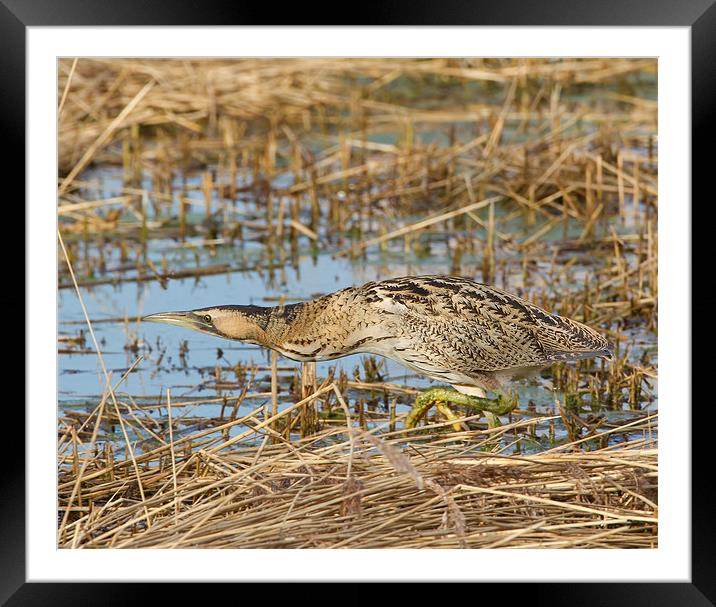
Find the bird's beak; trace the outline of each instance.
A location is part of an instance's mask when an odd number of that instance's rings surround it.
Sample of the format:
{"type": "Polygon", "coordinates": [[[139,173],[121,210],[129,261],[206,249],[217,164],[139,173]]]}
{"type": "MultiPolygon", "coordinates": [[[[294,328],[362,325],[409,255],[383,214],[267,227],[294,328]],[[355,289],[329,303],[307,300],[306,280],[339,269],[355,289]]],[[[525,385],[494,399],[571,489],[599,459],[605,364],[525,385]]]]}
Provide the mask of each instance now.
{"type": "Polygon", "coordinates": [[[198,331],[215,333],[215,330],[212,324],[207,322],[202,316],[190,311],[182,311],[180,312],[168,312],[153,314],[142,318],[141,321],[165,323],[198,331]]]}

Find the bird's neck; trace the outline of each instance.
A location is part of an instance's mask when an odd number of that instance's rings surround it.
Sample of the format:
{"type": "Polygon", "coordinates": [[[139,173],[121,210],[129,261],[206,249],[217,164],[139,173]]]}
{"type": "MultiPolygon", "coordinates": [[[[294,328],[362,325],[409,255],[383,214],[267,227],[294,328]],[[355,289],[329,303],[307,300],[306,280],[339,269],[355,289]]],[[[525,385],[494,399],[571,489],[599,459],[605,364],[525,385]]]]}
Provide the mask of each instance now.
{"type": "Polygon", "coordinates": [[[263,330],[265,337],[263,345],[269,347],[273,347],[286,341],[294,330],[296,323],[305,307],[306,303],[297,303],[260,309],[256,316],[256,320],[263,330]]]}

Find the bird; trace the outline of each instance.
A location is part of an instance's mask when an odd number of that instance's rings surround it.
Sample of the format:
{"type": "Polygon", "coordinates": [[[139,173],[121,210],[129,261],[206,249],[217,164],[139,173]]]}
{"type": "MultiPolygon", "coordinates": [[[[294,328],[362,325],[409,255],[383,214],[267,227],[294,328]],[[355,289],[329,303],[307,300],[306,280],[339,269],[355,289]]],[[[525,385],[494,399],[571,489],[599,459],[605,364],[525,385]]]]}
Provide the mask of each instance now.
{"type": "Polygon", "coordinates": [[[419,394],[405,420],[406,427],[414,428],[433,405],[450,421],[456,430],[464,427],[449,404],[464,406],[481,413],[487,411],[497,415],[507,414],[517,406],[516,398],[507,396],[503,388],[509,381],[532,377],[554,363],[590,358],[612,358],[612,346],[605,337],[584,324],[545,310],[530,302],[506,291],[462,277],[443,275],[424,275],[399,277],[342,289],[310,301],[267,307],[251,305],[220,305],[179,312],[164,312],[142,317],[143,321],[166,323],[224,338],[264,346],[298,362],[328,361],[356,353],[367,353],[389,358],[419,374],[448,385],[431,388],[419,394]],[[497,399],[486,399],[486,391],[497,393],[497,399]]]}

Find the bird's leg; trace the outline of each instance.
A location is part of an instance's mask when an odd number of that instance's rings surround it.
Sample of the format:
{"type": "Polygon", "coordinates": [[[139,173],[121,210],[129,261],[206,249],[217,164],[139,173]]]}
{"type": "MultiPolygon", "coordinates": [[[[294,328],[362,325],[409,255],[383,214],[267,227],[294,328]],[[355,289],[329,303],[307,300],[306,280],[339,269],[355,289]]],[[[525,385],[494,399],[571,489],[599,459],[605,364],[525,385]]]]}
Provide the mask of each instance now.
{"type": "Polygon", "coordinates": [[[444,397],[446,393],[452,391],[444,388],[432,388],[422,392],[417,396],[414,404],[405,421],[406,428],[414,428],[431,407],[438,402],[446,403],[447,399],[444,397]]]}
{"type": "Polygon", "coordinates": [[[418,394],[414,405],[407,417],[405,423],[408,428],[413,428],[434,404],[449,420],[454,421],[453,425],[459,432],[460,426],[457,420],[460,419],[448,408],[448,402],[464,406],[479,412],[488,411],[496,415],[504,415],[515,409],[517,405],[517,399],[509,396],[502,392],[498,392],[498,398],[494,400],[482,397],[465,394],[449,388],[435,387],[418,394]]]}
{"type": "Polygon", "coordinates": [[[457,398],[450,401],[478,411],[488,411],[496,415],[505,415],[517,408],[518,403],[518,399],[500,390],[495,393],[499,396],[495,399],[489,399],[482,397],[467,395],[456,391],[457,398]]]}

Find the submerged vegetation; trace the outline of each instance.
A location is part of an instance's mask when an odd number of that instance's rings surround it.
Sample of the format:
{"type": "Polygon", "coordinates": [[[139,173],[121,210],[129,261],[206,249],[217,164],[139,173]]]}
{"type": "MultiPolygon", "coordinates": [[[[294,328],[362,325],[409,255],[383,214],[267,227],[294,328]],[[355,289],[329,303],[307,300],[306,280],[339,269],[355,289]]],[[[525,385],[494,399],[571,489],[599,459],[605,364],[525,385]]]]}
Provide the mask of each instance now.
{"type": "Polygon", "coordinates": [[[631,59],[290,59],[202,60],[65,59],[58,61],[60,358],[58,543],[59,547],[652,547],[657,544],[657,141],[656,60],[631,59]],[[458,274],[497,286],[601,331],[615,346],[615,359],[554,365],[534,384],[514,384],[519,406],[506,417],[465,415],[469,430],[458,432],[437,412],[415,430],[405,430],[404,419],[417,392],[431,384],[382,358],[354,356],[330,363],[300,365],[250,346],[140,325],[143,313],[227,303],[275,304],[298,301],[372,279],[419,273],[458,274]]]}

